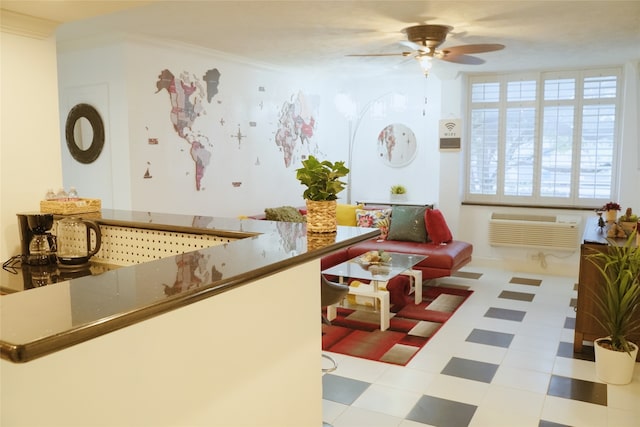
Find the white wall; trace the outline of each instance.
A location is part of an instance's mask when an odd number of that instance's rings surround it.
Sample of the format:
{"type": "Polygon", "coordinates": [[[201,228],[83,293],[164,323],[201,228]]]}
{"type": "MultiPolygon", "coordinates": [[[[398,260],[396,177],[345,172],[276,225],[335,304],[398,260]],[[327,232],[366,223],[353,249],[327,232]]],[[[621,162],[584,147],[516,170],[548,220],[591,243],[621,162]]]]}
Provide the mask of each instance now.
{"type": "Polygon", "coordinates": [[[58,55],[58,74],[60,82],[60,103],[61,143],[63,178],[65,189],[74,186],[82,197],[101,199],[103,208],[131,209],[131,186],[128,173],[129,163],[128,107],[126,90],[127,80],[124,70],[123,47],[121,43],[111,43],[82,51],[61,49],[58,55]],[[95,107],[103,120],[105,131],[105,145],[98,158],[92,164],[82,164],[73,159],[66,145],[64,125],[69,111],[78,103],[86,103],[95,107]]]}
{"type": "Polygon", "coordinates": [[[59,132],[58,97],[55,38],[37,39],[2,32],[0,39],[1,120],[0,155],[0,260],[4,261],[20,252],[19,236],[16,212],[39,211],[39,203],[48,188],[59,188],[62,183],[62,173],[59,132]]]}
{"type": "MultiPolygon", "coordinates": [[[[474,263],[527,272],[577,275],[578,253],[543,251],[544,264],[539,259],[539,250],[496,248],[488,245],[488,221],[492,211],[531,212],[530,208],[499,208],[462,205],[465,149],[454,151],[439,151],[438,124],[440,119],[463,118],[464,78],[458,75],[433,72],[426,80],[420,73],[352,76],[313,75],[275,70],[217,53],[187,46],[175,46],[138,41],[121,43],[122,49],[113,48],[102,59],[126,68],[126,90],[109,95],[110,132],[123,132],[118,142],[121,152],[111,165],[113,187],[124,193],[130,188],[133,209],[193,214],[231,216],[257,213],[270,206],[302,204],[302,188],[294,177],[302,155],[315,154],[323,158],[348,161],[350,139],[353,143],[351,190],[341,193],[341,202],[369,199],[387,199],[390,185],[401,184],[407,186],[410,200],[433,202],[442,210],[455,237],[474,243],[474,263]],[[204,112],[194,123],[194,129],[209,137],[211,160],[199,192],[194,187],[193,162],[188,153],[189,147],[176,133],[169,118],[170,109],[169,94],[165,89],[156,94],[155,84],[162,69],[170,69],[175,76],[187,70],[197,78],[213,67],[221,72],[219,91],[210,104],[204,101],[204,112]],[[293,164],[285,168],[282,155],[274,140],[282,104],[301,91],[312,101],[315,121],[314,135],[308,144],[299,144],[293,164]],[[388,167],[379,160],[376,144],[380,130],[391,123],[402,123],[414,130],[418,143],[418,153],[412,164],[399,168],[388,167]],[[335,104],[338,97],[354,101],[351,113],[346,115],[344,105],[335,104]],[[240,144],[234,137],[239,125],[244,136],[240,144]],[[125,148],[128,139],[130,169],[126,170],[127,154],[125,148]],[[148,145],[148,138],[158,138],[159,145],[148,145]],[[153,179],[142,178],[149,166],[153,179]]],[[[638,64],[625,64],[622,140],[620,204],[640,210],[640,194],[636,189],[640,179],[638,144],[638,64]]],[[[107,73],[83,72],[86,85],[106,82],[110,88],[120,84],[121,69],[107,73]]],[[[83,54],[61,56],[61,69],[92,71],[92,67],[84,67],[83,54]]],[[[539,214],[574,214],[586,219],[594,214],[588,211],[534,209],[539,214]]],[[[61,86],[66,87],[66,73],[61,72],[61,86]]],[[[89,56],[94,63],[102,60],[94,53],[89,56]]]]}

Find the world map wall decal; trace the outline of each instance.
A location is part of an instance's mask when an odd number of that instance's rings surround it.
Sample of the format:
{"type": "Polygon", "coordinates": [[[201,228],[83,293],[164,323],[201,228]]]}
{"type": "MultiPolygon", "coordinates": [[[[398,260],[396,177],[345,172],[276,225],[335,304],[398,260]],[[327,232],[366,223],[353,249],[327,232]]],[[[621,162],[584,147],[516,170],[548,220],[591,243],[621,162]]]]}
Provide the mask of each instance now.
{"type": "Polygon", "coordinates": [[[201,81],[196,76],[185,71],[180,74],[179,78],[175,77],[173,73],[167,69],[162,70],[156,83],[157,93],[165,89],[169,95],[171,108],[170,117],[174,130],[190,147],[189,153],[194,163],[196,190],[201,191],[201,183],[211,159],[211,145],[208,138],[200,132],[193,131],[193,123],[205,112],[202,104],[204,97],[209,104],[217,93],[221,74],[216,68],[206,71],[201,81]]]}

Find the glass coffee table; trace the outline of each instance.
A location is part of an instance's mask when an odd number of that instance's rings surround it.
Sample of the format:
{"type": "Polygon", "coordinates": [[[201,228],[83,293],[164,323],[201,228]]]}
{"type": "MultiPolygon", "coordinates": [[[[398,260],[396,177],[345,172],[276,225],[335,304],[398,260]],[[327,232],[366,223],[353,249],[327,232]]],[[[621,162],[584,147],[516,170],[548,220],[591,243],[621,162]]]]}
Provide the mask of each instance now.
{"type": "MultiPolygon", "coordinates": [[[[380,327],[381,331],[388,329],[390,320],[390,307],[389,292],[385,289],[388,281],[399,275],[406,275],[410,277],[415,304],[422,303],[422,270],[412,270],[415,265],[428,257],[421,255],[392,252],[383,252],[391,257],[387,262],[373,263],[364,261],[365,257],[361,255],[345,262],[341,263],[322,271],[322,274],[340,277],[338,282],[343,283],[346,278],[369,280],[369,284],[363,284],[357,287],[349,287],[349,295],[371,297],[379,304],[380,318],[380,327]]],[[[331,320],[335,319],[337,304],[327,307],[327,318],[331,320]]]]}

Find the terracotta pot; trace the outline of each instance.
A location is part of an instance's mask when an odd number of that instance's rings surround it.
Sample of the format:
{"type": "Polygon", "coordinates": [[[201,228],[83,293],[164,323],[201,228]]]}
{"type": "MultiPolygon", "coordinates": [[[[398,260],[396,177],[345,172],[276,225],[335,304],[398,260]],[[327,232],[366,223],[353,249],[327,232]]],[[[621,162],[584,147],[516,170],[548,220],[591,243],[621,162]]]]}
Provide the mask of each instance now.
{"type": "Polygon", "coordinates": [[[594,341],[594,345],[596,365],[596,372],[597,378],[607,383],[620,385],[630,383],[633,377],[633,373],[638,350],[638,345],[631,343],[634,348],[630,355],[625,352],[613,351],[601,346],[599,342],[608,340],[608,338],[601,338],[594,341]]]}

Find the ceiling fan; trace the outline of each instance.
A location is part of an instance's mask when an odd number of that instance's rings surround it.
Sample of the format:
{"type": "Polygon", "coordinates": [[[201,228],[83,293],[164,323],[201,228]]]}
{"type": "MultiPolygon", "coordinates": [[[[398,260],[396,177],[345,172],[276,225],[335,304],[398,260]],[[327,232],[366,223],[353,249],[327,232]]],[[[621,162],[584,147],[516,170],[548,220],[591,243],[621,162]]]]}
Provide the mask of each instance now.
{"type": "Polygon", "coordinates": [[[456,46],[439,49],[439,46],[444,43],[449,32],[453,30],[452,26],[444,25],[426,24],[407,27],[401,31],[406,34],[408,40],[399,42],[413,50],[395,53],[363,54],[351,54],[346,56],[402,56],[406,57],[413,56],[419,63],[426,77],[431,68],[433,58],[454,63],[476,65],[484,63],[483,59],[468,54],[484,53],[504,49],[505,46],[501,44],[472,44],[456,46]]]}

